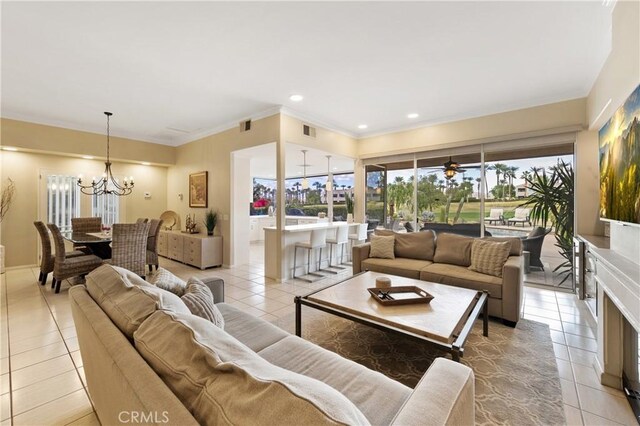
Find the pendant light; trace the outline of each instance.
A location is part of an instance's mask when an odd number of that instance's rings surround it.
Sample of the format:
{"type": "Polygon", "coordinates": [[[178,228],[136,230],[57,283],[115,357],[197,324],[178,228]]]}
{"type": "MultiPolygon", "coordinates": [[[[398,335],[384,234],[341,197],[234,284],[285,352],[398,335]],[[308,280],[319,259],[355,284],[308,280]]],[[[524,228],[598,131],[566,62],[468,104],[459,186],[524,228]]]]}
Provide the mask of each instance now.
{"type": "Polygon", "coordinates": [[[307,150],[302,150],[303,156],[303,172],[302,189],[306,191],[309,187],[308,181],[306,175],[306,170],[307,166],[306,159],[306,154],[307,150]]]}
{"type": "Polygon", "coordinates": [[[333,188],[332,183],[330,164],[331,155],[327,155],[326,157],[327,157],[328,170],[327,181],[325,187],[328,192],[332,191],[333,188]]]}
{"type": "Polygon", "coordinates": [[[77,185],[79,186],[82,193],[88,195],[95,195],[112,194],[118,196],[123,196],[131,194],[134,186],[134,182],[133,177],[124,177],[122,185],[116,180],[111,171],[110,152],[110,131],[109,120],[113,113],[109,112],[104,112],[107,118],[107,159],[105,163],[105,170],[101,178],[97,180],[94,176],[90,185],[82,185],[82,176],[78,175],[77,185]]]}

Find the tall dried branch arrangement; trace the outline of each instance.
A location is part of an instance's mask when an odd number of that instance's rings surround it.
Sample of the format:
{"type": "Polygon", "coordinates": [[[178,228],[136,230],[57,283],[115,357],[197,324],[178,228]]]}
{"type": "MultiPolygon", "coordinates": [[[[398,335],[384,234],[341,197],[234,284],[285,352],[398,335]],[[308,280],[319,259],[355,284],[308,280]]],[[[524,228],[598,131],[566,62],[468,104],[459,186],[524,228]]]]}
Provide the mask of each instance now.
{"type": "Polygon", "coordinates": [[[4,217],[7,213],[11,205],[14,196],[16,192],[15,184],[13,180],[7,177],[8,183],[2,191],[0,202],[0,221],[1,223],[4,217]]]}

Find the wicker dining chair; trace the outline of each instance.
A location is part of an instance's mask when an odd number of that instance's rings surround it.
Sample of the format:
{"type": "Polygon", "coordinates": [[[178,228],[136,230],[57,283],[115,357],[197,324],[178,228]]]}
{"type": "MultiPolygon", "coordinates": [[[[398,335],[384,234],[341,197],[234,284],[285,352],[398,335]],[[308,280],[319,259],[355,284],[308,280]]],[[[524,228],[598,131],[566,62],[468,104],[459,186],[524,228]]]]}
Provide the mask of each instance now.
{"type": "MultiPolygon", "coordinates": [[[[95,232],[102,232],[102,217],[81,217],[79,218],[72,218],[71,221],[72,228],[72,232],[84,233],[95,232]]],[[[86,246],[82,244],[74,244],[74,249],[79,250],[87,254],[91,254],[91,250],[86,246]]]]}
{"type": "Polygon", "coordinates": [[[121,224],[114,224],[112,230],[112,252],[111,265],[118,266],[127,269],[144,278],[145,272],[147,245],[147,240],[150,225],[147,221],[146,223],[121,224]]]}
{"type": "Polygon", "coordinates": [[[138,218],[136,221],[136,223],[146,223],[150,220],[147,218],[138,218]]]}
{"type": "Polygon", "coordinates": [[[99,257],[91,254],[87,255],[86,254],[72,257],[68,257],[64,245],[64,240],[58,227],[54,224],[47,224],[50,230],[53,238],[55,249],[55,259],[54,263],[52,289],[55,287],[55,293],[59,293],[62,280],[73,277],[80,276],[84,276],[102,264],[103,260],[99,257]]]}
{"type": "Polygon", "coordinates": [[[158,238],[161,227],[163,223],[163,219],[152,219],[149,223],[149,232],[147,240],[146,260],[146,264],[148,265],[150,274],[153,270],[153,265],[158,270],[159,263],[158,256],[158,238]]]}
{"type": "MultiPolygon", "coordinates": [[[[53,253],[49,232],[45,224],[40,221],[35,221],[34,224],[39,234],[41,242],[42,251],[41,255],[40,270],[38,281],[43,285],[45,285],[47,280],[48,274],[54,271],[55,257],[53,253]]],[[[78,251],[72,251],[70,252],[66,252],[66,257],[70,258],[85,255],[85,253],[78,251]]]]}

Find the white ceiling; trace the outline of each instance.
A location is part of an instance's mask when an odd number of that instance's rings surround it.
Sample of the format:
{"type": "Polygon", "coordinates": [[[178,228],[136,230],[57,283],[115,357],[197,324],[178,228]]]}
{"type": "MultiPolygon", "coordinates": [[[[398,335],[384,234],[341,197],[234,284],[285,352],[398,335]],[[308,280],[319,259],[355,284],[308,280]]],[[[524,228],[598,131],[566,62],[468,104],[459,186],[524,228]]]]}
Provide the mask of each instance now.
{"type": "MultiPolygon", "coordinates": [[[[286,143],[285,148],[285,178],[300,177],[304,175],[304,169],[302,166],[304,164],[302,149],[307,150],[306,157],[306,162],[307,166],[306,171],[306,176],[322,175],[326,176],[328,167],[326,155],[331,155],[330,165],[332,173],[349,172],[353,172],[354,168],[354,160],[343,156],[333,155],[328,152],[298,145],[290,143],[286,143]]],[[[271,143],[236,151],[234,152],[237,156],[250,159],[251,177],[267,178],[271,178],[275,179],[276,173],[276,147],[275,143],[271,143]]]]}
{"type": "Polygon", "coordinates": [[[5,117],[104,133],[104,110],[113,111],[112,134],[173,145],[190,141],[241,120],[284,105],[305,118],[359,136],[587,96],[610,49],[611,1],[569,2],[251,2],[2,2],[1,113],[5,117]],[[294,104],[288,97],[295,93],[304,95],[304,101],[294,104]],[[420,113],[418,119],[407,119],[407,113],[420,113]],[[367,130],[357,129],[359,124],[368,124],[367,130]]]}

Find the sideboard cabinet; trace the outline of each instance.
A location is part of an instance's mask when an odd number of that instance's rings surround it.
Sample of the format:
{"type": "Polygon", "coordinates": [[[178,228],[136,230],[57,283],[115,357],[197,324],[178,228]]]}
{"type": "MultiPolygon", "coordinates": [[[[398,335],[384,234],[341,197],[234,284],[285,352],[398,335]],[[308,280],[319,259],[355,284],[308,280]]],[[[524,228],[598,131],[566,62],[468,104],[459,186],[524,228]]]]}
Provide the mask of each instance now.
{"type": "Polygon", "coordinates": [[[204,234],[189,234],[178,231],[160,231],[158,239],[158,255],[203,269],[216,266],[221,266],[223,262],[222,236],[208,236],[204,234]]]}

